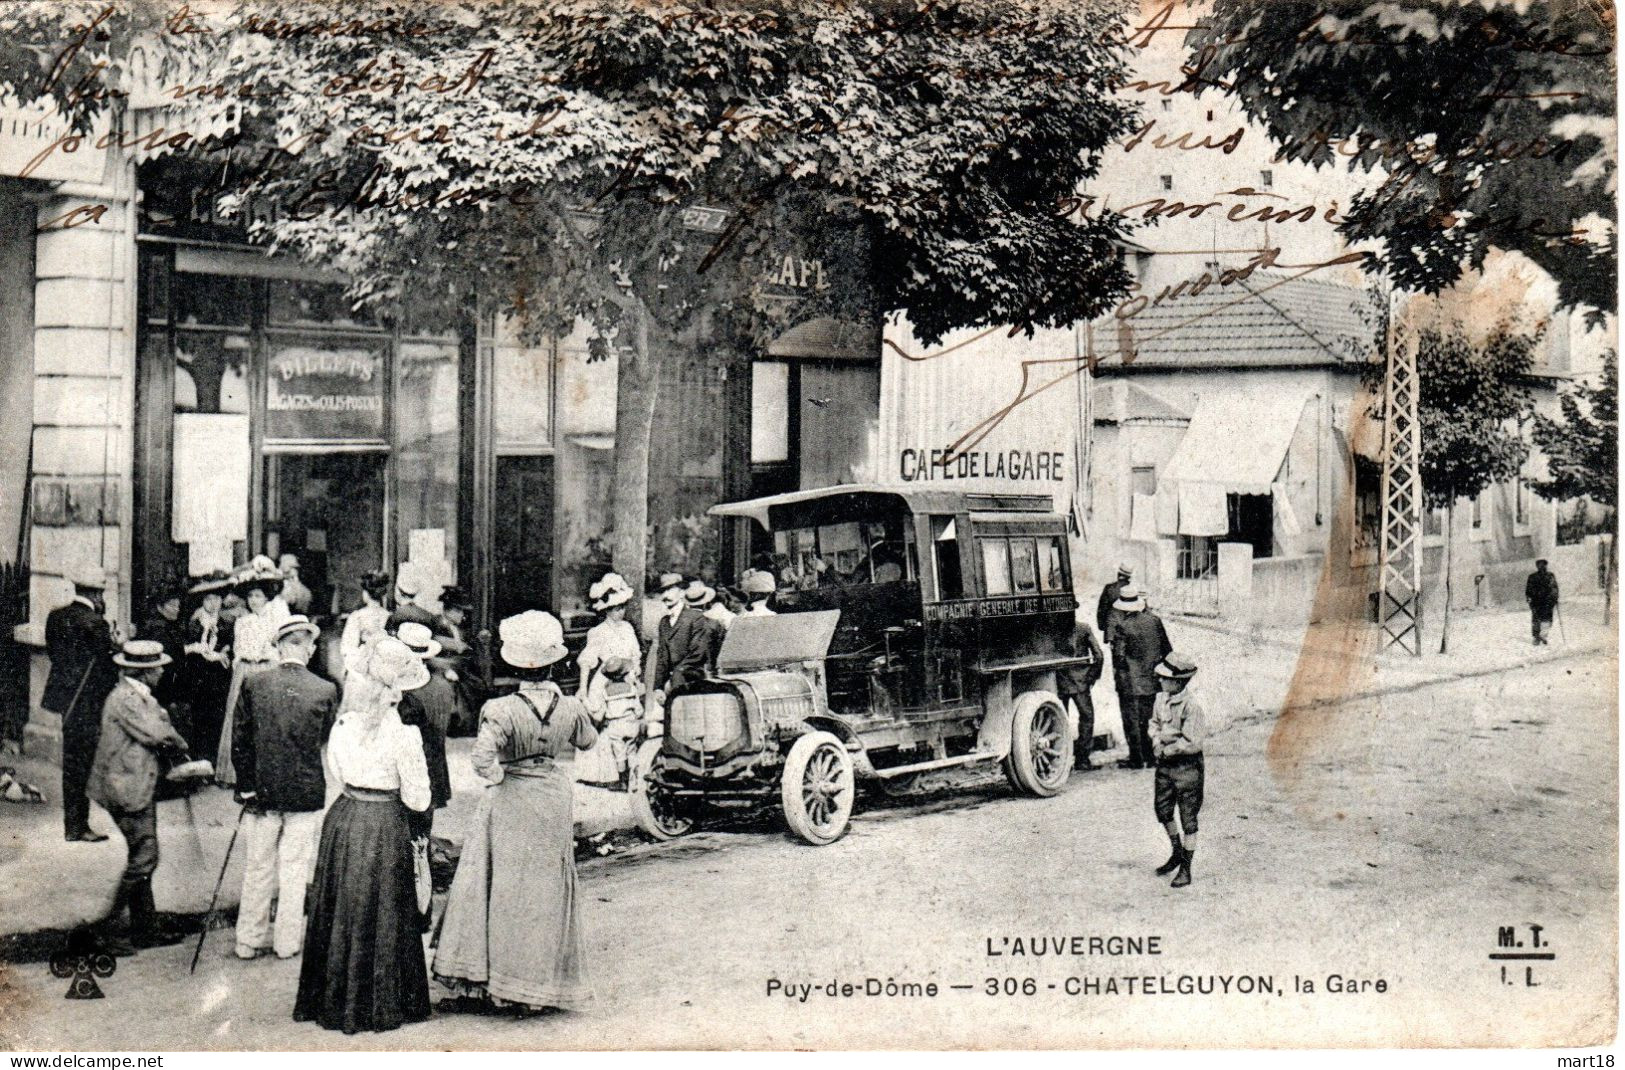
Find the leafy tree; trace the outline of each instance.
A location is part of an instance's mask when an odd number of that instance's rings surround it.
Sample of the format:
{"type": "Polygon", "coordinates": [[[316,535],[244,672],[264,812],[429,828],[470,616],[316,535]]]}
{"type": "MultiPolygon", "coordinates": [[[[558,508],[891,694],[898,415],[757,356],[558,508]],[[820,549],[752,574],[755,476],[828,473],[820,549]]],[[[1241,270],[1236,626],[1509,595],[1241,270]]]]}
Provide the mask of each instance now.
{"type": "Polygon", "coordinates": [[[754,346],[788,324],[821,312],[875,315],[902,310],[927,342],[955,328],[1006,323],[1029,331],[1099,315],[1129,283],[1116,251],[1117,222],[1066,218],[1057,208],[1096,172],[1103,149],[1133,126],[1133,112],[1111,93],[1125,73],[1118,10],[1108,2],[1033,0],[851,0],[847,2],[716,0],[685,6],[642,0],[450,0],[413,9],[366,0],[314,6],[294,0],[247,0],[186,17],[205,33],[177,33],[146,5],[103,7],[98,3],[17,3],[0,15],[0,75],[27,100],[49,95],[80,122],[124,100],[74,92],[75,85],[130,85],[132,44],[139,44],[149,84],[202,87],[169,105],[166,129],[215,135],[151,148],[197,156],[222,170],[227,206],[270,200],[282,210],[256,229],[272,245],[355,276],[357,298],[467,309],[477,296],[539,335],[561,333],[583,317],[618,354],[613,559],[628,578],[643,577],[649,446],[661,365],[688,346],[754,346]],[[789,238],[868,282],[788,301],[764,284],[760,264],[789,238]],[[689,209],[714,205],[730,213],[720,235],[693,230],[689,209]],[[71,55],[61,44],[111,10],[71,55]],[[350,19],[424,30],[352,31],[350,19]]]}
{"type": "Polygon", "coordinates": [[[1349,241],[1381,240],[1385,268],[1403,289],[1434,293],[1456,281],[1465,269],[1480,267],[1490,247],[1522,253],[1557,280],[1562,304],[1610,312],[1616,308],[1614,17],[1608,6],[1573,0],[1543,0],[1527,7],[1484,0],[1216,0],[1186,38],[1198,84],[1224,89],[1280,143],[1279,158],[1378,174],[1382,181],[1355,199],[1339,228],[1349,241]]]}
{"type": "MultiPolygon", "coordinates": [[[[1561,420],[1537,412],[1533,425],[1532,438],[1547,459],[1549,478],[1530,482],[1533,490],[1542,497],[1554,501],[1589,501],[1617,511],[1618,469],[1618,378],[1617,353],[1611,349],[1604,354],[1601,374],[1597,383],[1577,382],[1560,395],[1561,420]]],[[[1611,541],[1604,590],[1604,613],[1609,612],[1614,581],[1617,571],[1617,545],[1611,541]]]]}
{"type": "MultiPolygon", "coordinates": [[[[1482,341],[1475,341],[1458,320],[1444,319],[1399,327],[1394,345],[1416,345],[1421,455],[1419,465],[1425,508],[1446,510],[1445,547],[1445,605],[1440,638],[1440,653],[1448,652],[1455,504],[1460,499],[1473,499],[1494,484],[1517,478],[1531,451],[1518,428],[1533,410],[1527,379],[1544,329],[1525,334],[1506,321],[1496,325],[1482,341]]],[[[1378,396],[1372,414],[1383,419],[1381,390],[1385,368],[1381,361],[1365,365],[1366,385],[1378,396]]]]}

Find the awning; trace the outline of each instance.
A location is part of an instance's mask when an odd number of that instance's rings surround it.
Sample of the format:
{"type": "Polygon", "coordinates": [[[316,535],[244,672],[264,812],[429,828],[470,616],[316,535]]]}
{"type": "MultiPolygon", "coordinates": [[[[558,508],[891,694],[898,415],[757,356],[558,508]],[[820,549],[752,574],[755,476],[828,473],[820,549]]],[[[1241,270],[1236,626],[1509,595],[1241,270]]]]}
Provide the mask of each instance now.
{"type": "Polygon", "coordinates": [[[1199,400],[1189,425],[1158,482],[1214,484],[1226,494],[1270,495],[1310,395],[1296,390],[1289,394],[1207,397],[1199,400]]]}

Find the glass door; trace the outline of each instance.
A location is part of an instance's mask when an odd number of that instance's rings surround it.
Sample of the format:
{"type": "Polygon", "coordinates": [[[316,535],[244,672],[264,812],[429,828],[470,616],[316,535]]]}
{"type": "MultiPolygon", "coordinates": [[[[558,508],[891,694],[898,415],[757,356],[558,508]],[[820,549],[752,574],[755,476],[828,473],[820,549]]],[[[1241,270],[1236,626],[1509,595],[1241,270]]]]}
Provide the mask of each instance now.
{"type": "Polygon", "coordinates": [[[264,545],[273,558],[290,552],[299,559],[301,580],[312,591],[311,614],[332,619],[360,604],[360,575],[385,565],[386,474],[388,455],[382,452],[330,452],[326,453],[270,453],[264,456],[264,545]]]}

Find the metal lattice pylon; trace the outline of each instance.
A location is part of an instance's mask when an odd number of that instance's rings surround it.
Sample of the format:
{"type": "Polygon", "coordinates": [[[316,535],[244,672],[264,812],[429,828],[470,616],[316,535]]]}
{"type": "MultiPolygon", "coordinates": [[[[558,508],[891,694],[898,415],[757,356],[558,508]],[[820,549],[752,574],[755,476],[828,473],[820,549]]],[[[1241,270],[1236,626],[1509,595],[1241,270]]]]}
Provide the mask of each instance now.
{"type": "Polygon", "coordinates": [[[1381,486],[1382,524],[1379,566],[1380,577],[1379,616],[1384,648],[1397,646],[1418,657],[1421,653],[1421,583],[1423,516],[1423,491],[1420,474],[1421,445],[1418,412],[1419,387],[1414,336],[1401,341],[1397,328],[1395,302],[1391,296],[1388,319],[1386,366],[1384,381],[1383,469],[1381,486]]]}

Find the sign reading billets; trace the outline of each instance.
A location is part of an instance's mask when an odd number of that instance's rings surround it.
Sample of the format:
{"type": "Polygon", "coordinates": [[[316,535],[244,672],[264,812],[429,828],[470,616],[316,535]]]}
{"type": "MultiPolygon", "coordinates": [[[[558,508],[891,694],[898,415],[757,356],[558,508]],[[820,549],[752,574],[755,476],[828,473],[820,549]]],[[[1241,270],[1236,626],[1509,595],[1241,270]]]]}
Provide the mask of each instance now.
{"type": "Polygon", "coordinates": [[[383,441],[385,434],[384,407],[385,385],[383,348],[319,348],[304,344],[284,345],[273,351],[268,364],[266,403],[266,438],[272,440],[298,440],[383,441]]]}
{"type": "Polygon", "coordinates": [[[999,480],[1064,482],[1066,452],[1056,450],[1011,449],[994,451],[976,450],[954,452],[947,449],[925,449],[905,448],[899,451],[898,473],[903,482],[964,479],[994,479],[999,480]]]}

